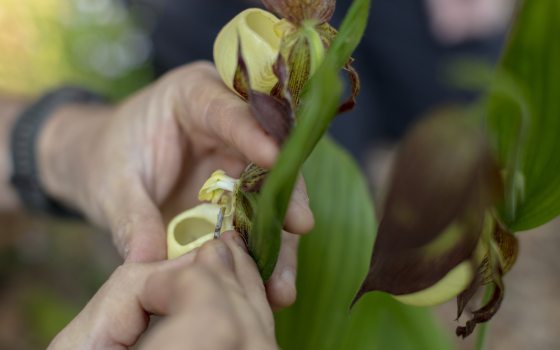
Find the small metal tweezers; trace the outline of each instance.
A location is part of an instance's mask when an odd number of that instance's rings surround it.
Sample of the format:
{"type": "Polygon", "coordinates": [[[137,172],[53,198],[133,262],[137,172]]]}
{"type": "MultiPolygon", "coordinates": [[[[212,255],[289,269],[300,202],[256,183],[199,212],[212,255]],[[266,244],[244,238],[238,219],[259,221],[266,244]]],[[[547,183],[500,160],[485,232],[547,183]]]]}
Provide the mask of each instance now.
{"type": "Polygon", "coordinates": [[[221,207],[219,212],[218,214],[217,221],[214,233],[214,239],[219,239],[221,235],[221,231],[225,212],[225,207],[221,207]]]}

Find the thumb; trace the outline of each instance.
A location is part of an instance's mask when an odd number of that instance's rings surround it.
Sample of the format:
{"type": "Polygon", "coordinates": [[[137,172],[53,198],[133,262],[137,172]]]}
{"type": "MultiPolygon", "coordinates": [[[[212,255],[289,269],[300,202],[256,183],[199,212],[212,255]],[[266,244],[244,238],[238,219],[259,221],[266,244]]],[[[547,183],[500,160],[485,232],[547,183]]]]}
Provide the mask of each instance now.
{"type": "Polygon", "coordinates": [[[114,211],[110,214],[111,230],[113,233],[113,238],[118,249],[127,262],[147,262],[164,260],[166,256],[166,237],[165,226],[160,211],[147,192],[142,184],[138,182],[131,182],[127,187],[120,201],[114,205],[114,211]]]}

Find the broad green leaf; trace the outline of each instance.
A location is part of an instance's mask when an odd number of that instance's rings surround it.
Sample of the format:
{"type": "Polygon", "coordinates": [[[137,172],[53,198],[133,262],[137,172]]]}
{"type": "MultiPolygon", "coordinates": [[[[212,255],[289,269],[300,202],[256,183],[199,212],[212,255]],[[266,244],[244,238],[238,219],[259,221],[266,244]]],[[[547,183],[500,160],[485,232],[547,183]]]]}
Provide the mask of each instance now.
{"type": "Polygon", "coordinates": [[[327,129],[339,106],[342,86],[338,73],[348,60],[360,41],[366,26],[370,0],[355,0],[346,17],[335,40],[332,44],[322,65],[308,84],[302,97],[302,105],[298,113],[297,119],[299,123],[285,144],[275,166],[271,172],[262,190],[257,206],[255,218],[249,240],[249,248],[258,266],[264,281],[269,278],[276,264],[280,246],[282,224],[291,194],[301,167],[327,129]]]}
{"type": "Polygon", "coordinates": [[[358,168],[348,155],[326,137],[319,145],[307,162],[304,168],[311,206],[315,214],[316,226],[313,232],[301,239],[299,251],[299,264],[297,284],[298,298],[294,305],[276,315],[277,338],[282,349],[289,350],[394,349],[451,349],[450,340],[439,328],[427,310],[403,305],[386,294],[378,293],[368,293],[350,311],[350,304],[367,270],[375,234],[374,211],[367,186],[358,168]]]}
{"type": "Polygon", "coordinates": [[[495,89],[489,98],[488,110],[489,116],[489,127],[496,139],[496,145],[500,159],[507,169],[506,178],[506,202],[501,214],[506,225],[512,231],[526,230],[543,224],[560,214],[560,120],[560,0],[540,0],[538,1],[525,1],[521,7],[500,67],[498,76],[507,77],[509,87],[506,94],[503,88],[495,89]]]}

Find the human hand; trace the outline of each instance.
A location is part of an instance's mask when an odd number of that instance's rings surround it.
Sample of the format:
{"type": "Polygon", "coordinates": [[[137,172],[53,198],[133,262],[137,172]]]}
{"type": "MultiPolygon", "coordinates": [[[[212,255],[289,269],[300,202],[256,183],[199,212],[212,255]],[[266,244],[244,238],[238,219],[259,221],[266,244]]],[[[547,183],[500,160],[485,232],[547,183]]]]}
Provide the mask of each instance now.
{"type": "Polygon", "coordinates": [[[168,315],[146,335],[140,349],[206,349],[233,350],[250,349],[259,350],[276,349],[273,317],[260,276],[252,259],[246,252],[244,244],[237,233],[227,232],[222,239],[209,242],[199,249],[175,260],[151,263],[128,263],[118,268],[81,312],[52,342],[48,349],[126,349],[136,344],[147,328],[150,314],[168,315]]]}
{"type": "MultiPolygon", "coordinates": [[[[41,142],[43,180],[49,192],[73,206],[80,208],[92,221],[111,230],[117,246],[127,261],[155,261],[166,257],[165,221],[196,203],[199,188],[214,170],[223,169],[232,176],[240,174],[249,161],[268,169],[273,165],[278,152],[278,146],[260,127],[251,114],[249,106],[226,87],[210,63],[194,63],[175,70],[115,108],[90,107],[86,110],[81,106],[64,108],[45,130],[41,142]]],[[[298,237],[285,233],[278,264],[267,286],[270,302],[275,307],[287,306],[295,300],[295,278],[298,237]]],[[[309,209],[304,185],[302,180],[294,193],[285,224],[286,230],[295,233],[305,233],[313,227],[313,217],[309,209]]]]}

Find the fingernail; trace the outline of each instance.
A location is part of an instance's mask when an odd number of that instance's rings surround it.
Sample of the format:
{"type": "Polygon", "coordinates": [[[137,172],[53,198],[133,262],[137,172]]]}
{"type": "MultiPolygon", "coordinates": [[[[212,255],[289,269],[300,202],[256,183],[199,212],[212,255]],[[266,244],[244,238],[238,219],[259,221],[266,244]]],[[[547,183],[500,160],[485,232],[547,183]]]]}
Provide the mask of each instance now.
{"type": "Polygon", "coordinates": [[[303,204],[308,205],[309,203],[309,199],[308,194],[304,191],[300,189],[296,189],[295,193],[294,194],[295,199],[302,203],[303,204]]]}
{"type": "Polygon", "coordinates": [[[294,270],[290,268],[286,268],[281,274],[281,278],[284,282],[285,283],[295,288],[295,275],[294,270]]]}
{"type": "Polygon", "coordinates": [[[307,215],[311,215],[312,216],[313,214],[309,205],[309,198],[306,193],[306,192],[300,190],[296,190],[293,195],[293,199],[296,204],[300,207],[301,211],[307,215]]]}

